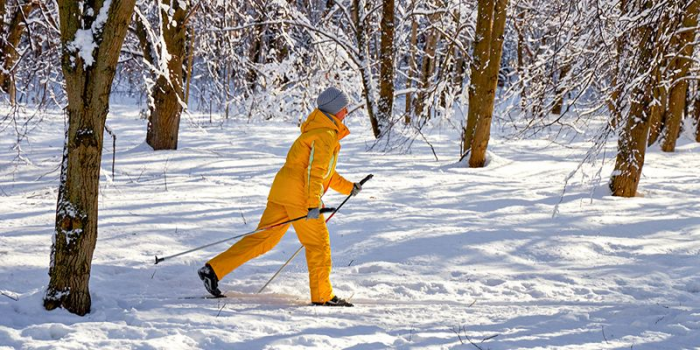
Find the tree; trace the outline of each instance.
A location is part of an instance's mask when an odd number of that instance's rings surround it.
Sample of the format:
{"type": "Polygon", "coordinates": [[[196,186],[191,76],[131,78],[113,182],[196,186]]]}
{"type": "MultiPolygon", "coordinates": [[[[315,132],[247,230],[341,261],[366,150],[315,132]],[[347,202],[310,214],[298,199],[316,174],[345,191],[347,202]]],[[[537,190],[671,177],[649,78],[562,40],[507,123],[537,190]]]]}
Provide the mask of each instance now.
{"type": "Polygon", "coordinates": [[[644,163],[648,135],[649,131],[650,109],[653,88],[658,82],[657,78],[661,59],[658,57],[663,55],[665,46],[663,33],[667,28],[671,27],[668,13],[659,13],[665,11],[657,6],[662,1],[654,0],[630,1],[631,11],[626,11],[640,17],[639,25],[632,30],[626,50],[632,51],[637,50],[636,56],[632,55],[629,64],[630,75],[637,78],[632,85],[629,98],[630,106],[624,125],[621,130],[618,142],[618,150],[615,166],[609,184],[613,196],[632,197],[636,195],[644,163]]]}
{"type": "MultiPolygon", "coordinates": [[[[19,57],[18,47],[26,26],[27,19],[32,11],[39,7],[39,2],[34,0],[23,2],[18,2],[13,12],[6,33],[2,32],[2,40],[0,40],[0,51],[2,62],[0,69],[0,89],[10,96],[10,103],[14,105],[16,100],[16,87],[13,73],[14,67],[19,57]]],[[[4,12],[6,4],[3,0],[0,4],[4,12]]],[[[0,30],[4,29],[4,24],[0,21],[0,30]]],[[[0,17],[5,17],[3,12],[0,17]]]]}
{"type": "Polygon", "coordinates": [[[464,132],[464,153],[471,151],[469,162],[470,167],[483,167],[486,161],[485,157],[490,135],[490,129],[503,45],[507,6],[508,0],[485,0],[478,3],[478,10],[475,40],[474,45],[474,59],[471,69],[471,79],[469,91],[469,105],[467,126],[464,132]]]}
{"type": "Polygon", "coordinates": [[[667,114],[668,98],[668,87],[663,83],[663,79],[662,77],[663,73],[662,69],[657,69],[655,72],[655,81],[660,83],[655,84],[652,90],[652,101],[658,101],[650,106],[649,136],[648,137],[647,146],[651,146],[658,140],[664,129],[667,114]]]}
{"type": "Polygon", "coordinates": [[[89,290],[89,281],[92,258],[97,238],[99,176],[103,141],[103,131],[109,107],[109,96],[121,48],[135,5],[135,0],[96,0],[81,2],[70,0],[58,0],[62,49],[62,69],[66,82],[68,128],[65,139],[56,212],[56,221],[51,250],[50,279],[44,300],[44,307],[48,310],[62,307],[75,314],[84,315],[90,311],[91,301],[89,290]]]}
{"type": "Polygon", "coordinates": [[[380,52],[379,97],[377,110],[378,114],[377,119],[390,120],[392,115],[394,95],[394,0],[383,0],[382,5],[381,35],[380,52]]]}
{"type": "Polygon", "coordinates": [[[562,114],[563,104],[564,106],[564,96],[567,92],[564,82],[571,69],[571,65],[572,64],[568,63],[563,66],[559,72],[556,91],[554,104],[552,108],[552,114],[558,115],[562,114]]]}
{"type": "MultiPolygon", "coordinates": [[[[627,58],[625,55],[626,35],[619,35],[615,40],[615,52],[614,50],[615,59],[612,63],[612,76],[611,81],[612,90],[606,102],[608,109],[611,113],[610,124],[612,128],[617,128],[622,119],[622,112],[623,108],[620,97],[622,94],[623,84],[619,80],[621,65],[625,64],[627,58]]],[[[619,0],[619,7],[620,17],[625,16],[628,8],[627,3],[631,0],[619,0]]]]}
{"type": "Polygon", "coordinates": [[[663,152],[673,152],[680,132],[684,112],[686,105],[686,95],[688,88],[688,83],[687,76],[690,70],[692,63],[691,59],[693,55],[698,22],[698,14],[700,7],[700,0],[691,0],[685,11],[682,26],[675,35],[672,44],[677,52],[675,56],[669,63],[668,71],[671,72],[671,81],[668,99],[668,109],[666,113],[665,124],[665,135],[661,148],[663,152]]]}
{"type": "Polygon", "coordinates": [[[186,23],[189,16],[189,1],[180,1],[164,0],[157,2],[157,24],[161,27],[159,32],[151,30],[149,22],[145,16],[137,12],[136,25],[138,38],[144,53],[144,57],[155,76],[154,81],[150,87],[148,123],[146,141],[154,150],[177,150],[180,121],[185,99],[184,92],[184,70],[183,65],[186,57],[186,23]]]}
{"type": "MultiPolygon", "coordinates": [[[[416,116],[420,116],[424,114],[426,105],[430,98],[428,91],[431,88],[433,75],[436,65],[438,48],[441,38],[441,34],[435,24],[440,17],[440,12],[436,11],[432,11],[427,17],[429,22],[428,26],[429,30],[424,35],[424,47],[419,74],[420,74],[420,88],[418,93],[414,102],[415,107],[414,112],[416,116]]],[[[435,5],[439,5],[439,1],[432,1],[435,5]]],[[[426,114],[430,116],[430,108],[426,114]]]]}
{"type": "Polygon", "coordinates": [[[700,96],[697,95],[700,94],[700,90],[696,85],[696,95],[694,96],[693,105],[693,115],[696,129],[695,132],[695,140],[696,142],[700,142],[700,96]]]}
{"type": "MultiPolygon", "coordinates": [[[[409,125],[412,119],[411,117],[413,109],[413,93],[411,92],[412,86],[417,75],[417,57],[418,31],[418,21],[416,20],[416,16],[410,16],[411,20],[410,33],[410,38],[408,44],[408,49],[407,58],[408,62],[406,82],[405,88],[407,92],[405,99],[404,123],[409,125]]],[[[411,5],[411,11],[415,11],[417,0],[412,0],[411,5]]]]}
{"type": "Polygon", "coordinates": [[[352,0],[352,16],[353,16],[357,45],[357,55],[356,59],[363,86],[363,93],[367,111],[375,138],[379,138],[382,134],[383,130],[383,121],[378,120],[378,115],[377,104],[375,98],[375,89],[371,65],[370,45],[370,27],[368,11],[369,2],[365,0],[352,0]]]}

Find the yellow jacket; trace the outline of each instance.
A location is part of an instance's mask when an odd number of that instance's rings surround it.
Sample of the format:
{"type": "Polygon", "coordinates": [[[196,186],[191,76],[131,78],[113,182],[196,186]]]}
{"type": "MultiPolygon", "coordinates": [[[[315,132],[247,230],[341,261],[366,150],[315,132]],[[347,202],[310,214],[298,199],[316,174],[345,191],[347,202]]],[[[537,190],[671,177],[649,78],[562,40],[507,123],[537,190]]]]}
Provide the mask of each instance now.
{"type": "Polygon", "coordinates": [[[329,187],[342,194],[349,195],[353,188],[353,183],[336,173],[335,169],[339,151],[341,147],[339,141],[350,133],[347,127],[339,120],[330,114],[325,114],[316,108],[301,126],[301,134],[292,145],[287,155],[286,162],[276,175],[268,197],[269,201],[279,204],[304,208],[314,208],[322,206],[321,197],[329,187]]]}

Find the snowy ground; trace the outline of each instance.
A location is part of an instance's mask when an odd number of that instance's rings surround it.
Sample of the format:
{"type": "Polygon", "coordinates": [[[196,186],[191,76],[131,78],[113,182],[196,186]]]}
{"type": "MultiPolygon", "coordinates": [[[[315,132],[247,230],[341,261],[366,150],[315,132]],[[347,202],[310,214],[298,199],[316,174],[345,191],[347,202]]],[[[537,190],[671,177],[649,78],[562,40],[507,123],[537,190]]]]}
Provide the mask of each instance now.
{"type": "MultiPolygon", "coordinates": [[[[268,188],[298,130],[293,124],[230,121],[222,126],[195,126],[183,120],[179,151],[151,152],[144,144],[145,124],[133,107],[113,106],[108,123],[118,136],[115,178],[111,179],[111,142],[106,142],[101,183],[99,234],[91,278],[92,312],[84,318],[60,310],[45,312],[40,303],[46,284],[64,123],[60,116],[49,116],[22,146],[26,160],[16,161],[9,130],[0,133],[0,288],[5,296],[0,296],[0,348],[43,349],[256,349],[335,348],[368,349],[403,348],[506,349],[700,349],[700,147],[685,136],[675,154],[662,154],[655,145],[648,155],[641,186],[642,198],[624,199],[609,197],[604,186],[613,164],[608,158],[598,189],[575,185],[568,188],[556,216],[552,217],[566,178],[586,152],[588,143],[559,145],[545,140],[507,141],[497,136],[489,146],[495,156],[487,169],[469,169],[456,164],[457,137],[451,132],[428,134],[440,158],[437,162],[425,144],[416,143],[412,154],[385,154],[366,150],[371,138],[364,119],[348,121],[353,134],[344,141],[338,171],[354,181],[372,172],[376,177],[330,221],[334,268],[332,278],[337,294],[355,301],[356,308],[334,309],[309,306],[305,259],[300,255],[262,295],[255,293],[300,244],[291,230],[276,249],[224,278],[222,288],[230,298],[215,300],[185,299],[206,294],[195,272],[205,261],[227,247],[217,246],[154,266],[154,255],[168,255],[254,229],[265,205],[268,188]]],[[[344,197],[328,194],[324,202],[337,205],[344,197]]]]}

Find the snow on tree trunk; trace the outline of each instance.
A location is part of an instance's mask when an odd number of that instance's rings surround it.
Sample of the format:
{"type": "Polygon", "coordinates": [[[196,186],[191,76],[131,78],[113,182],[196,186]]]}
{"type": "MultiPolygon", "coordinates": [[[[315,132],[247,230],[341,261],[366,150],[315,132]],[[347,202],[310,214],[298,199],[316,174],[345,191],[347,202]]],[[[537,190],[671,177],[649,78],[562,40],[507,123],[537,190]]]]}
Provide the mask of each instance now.
{"type": "Polygon", "coordinates": [[[379,61],[380,59],[379,94],[378,109],[377,118],[386,121],[391,120],[394,96],[394,0],[384,0],[382,4],[381,36],[379,61]]]}
{"type": "Polygon", "coordinates": [[[185,20],[187,15],[188,1],[164,0],[161,7],[162,31],[163,42],[159,45],[164,45],[167,51],[160,59],[167,62],[167,71],[162,73],[157,77],[154,85],[151,90],[151,102],[149,106],[149,120],[147,131],[146,142],[155,150],[177,150],[180,121],[184,102],[184,83],[183,66],[186,48],[186,29],[185,20]]]}
{"type": "Polygon", "coordinates": [[[682,26],[674,41],[678,45],[674,48],[678,52],[678,56],[671,60],[668,67],[671,67],[671,81],[672,85],[669,91],[667,116],[665,122],[665,132],[664,140],[661,146],[662,151],[667,152],[674,152],[677,140],[679,135],[685,107],[688,84],[687,78],[692,63],[691,58],[693,55],[694,47],[693,43],[697,32],[698,16],[698,12],[700,5],[700,0],[693,0],[688,6],[684,15],[682,26]]]}
{"type": "Polygon", "coordinates": [[[90,311],[91,301],[89,290],[89,281],[92,258],[97,238],[99,178],[105,120],[109,109],[109,97],[120,51],[133,12],[135,0],[113,0],[78,2],[71,0],[58,0],[61,27],[62,55],[62,68],[66,81],[68,127],[64,148],[56,213],[56,221],[51,252],[50,279],[44,299],[44,307],[48,310],[62,307],[75,314],[84,315],[90,311]]]}
{"type": "Polygon", "coordinates": [[[484,167],[486,159],[486,153],[490,136],[490,130],[501,59],[508,0],[488,0],[479,2],[477,20],[476,39],[474,49],[474,62],[472,66],[472,79],[470,86],[468,120],[465,135],[464,151],[471,149],[469,167],[484,167]]]}

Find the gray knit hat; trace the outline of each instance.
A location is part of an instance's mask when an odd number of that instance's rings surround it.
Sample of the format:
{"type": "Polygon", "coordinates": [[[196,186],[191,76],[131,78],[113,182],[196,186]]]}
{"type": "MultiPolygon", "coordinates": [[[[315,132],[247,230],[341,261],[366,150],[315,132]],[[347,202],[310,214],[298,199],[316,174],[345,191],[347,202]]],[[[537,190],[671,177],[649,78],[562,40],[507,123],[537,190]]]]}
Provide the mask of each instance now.
{"type": "Polygon", "coordinates": [[[335,115],[336,114],[349,104],[349,99],[347,95],[342,91],[334,87],[329,87],[320,94],[317,99],[317,103],[318,107],[321,111],[335,115]]]}

